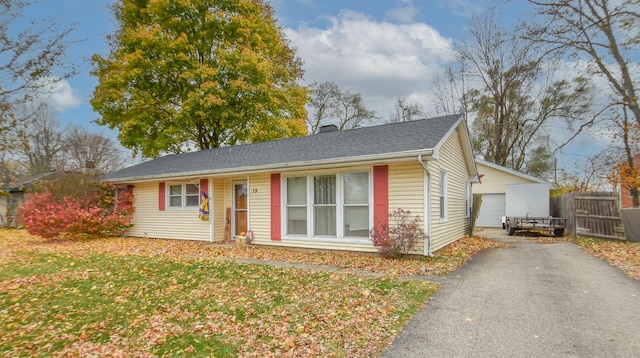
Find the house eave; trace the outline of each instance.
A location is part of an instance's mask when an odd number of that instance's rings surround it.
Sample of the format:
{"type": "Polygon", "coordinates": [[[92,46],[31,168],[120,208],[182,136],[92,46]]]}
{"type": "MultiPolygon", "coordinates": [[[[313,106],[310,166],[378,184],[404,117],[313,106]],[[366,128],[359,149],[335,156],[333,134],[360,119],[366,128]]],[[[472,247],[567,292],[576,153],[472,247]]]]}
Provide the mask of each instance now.
{"type": "Polygon", "coordinates": [[[392,162],[410,160],[414,160],[419,155],[430,157],[434,156],[434,149],[431,148],[394,153],[389,153],[360,156],[296,162],[272,164],[257,166],[240,167],[216,170],[202,170],[189,172],[171,173],[157,175],[153,175],[126,177],[110,179],[104,179],[104,181],[109,183],[130,182],[144,182],[160,180],[166,180],[182,178],[195,178],[207,176],[225,176],[237,174],[247,174],[271,172],[275,170],[282,171],[298,170],[308,168],[319,169],[356,164],[361,165],[373,164],[381,162],[392,162]]]}

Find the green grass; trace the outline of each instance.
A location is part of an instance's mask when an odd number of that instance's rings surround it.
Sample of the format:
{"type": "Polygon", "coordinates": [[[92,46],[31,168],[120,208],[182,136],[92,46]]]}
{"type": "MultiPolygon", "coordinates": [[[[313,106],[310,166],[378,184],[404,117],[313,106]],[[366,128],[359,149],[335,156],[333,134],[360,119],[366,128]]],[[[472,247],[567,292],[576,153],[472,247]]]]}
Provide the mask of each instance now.
{"type": "Polygon", "coordinates": [[[243,355],[276,356],[289,352],[295,355],[326,356],[365,356],[375,354],[390,342],[403,325],[426,301],[438,286],[420,281],[409,281],[393,278],[366,278],[354,275],[240,264],[212,259],[191,260],[165,257],[91,253],[68,255],[62,245],[58,252],[18,251],[11,260],[0,261],[0,356],[112,355],[121,351],[132,356],[210,356],[223,357],[243,355]]]}

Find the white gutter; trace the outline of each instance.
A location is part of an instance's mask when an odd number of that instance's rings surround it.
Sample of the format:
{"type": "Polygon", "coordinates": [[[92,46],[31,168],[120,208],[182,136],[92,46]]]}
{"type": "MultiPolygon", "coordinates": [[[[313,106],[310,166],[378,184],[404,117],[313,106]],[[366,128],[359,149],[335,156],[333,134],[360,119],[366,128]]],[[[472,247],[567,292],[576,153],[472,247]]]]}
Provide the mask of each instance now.
{"type": "MultiPolygon", "coordinates": [[[[428,223],[426,220],[427,216],[427,212],[425,212],[425,224],[427,228],[426,239],[427,237],[426,256],[430,257],[434,256],[431,250],[431,214],[428,215],[428,223]]],[[[418,160],[419,164],[423,167],[429,181],[431,177],[430,172],[428,166],[428,160],[434,159],[428,156],[426,164],[423,158],[423,154],[418,154],[418,160]]],[[[425,197],[427,202],[424,204],[426,210],[430,210],[430,193],[425,193],[425,197]]],[[[429,183],[426,188],[430,190],[431,187],[429,183]]]]}
{"type": "Polygon", "coordinates": [[[405,160],[413,157],[417,154],[431,156],[435,153],[433,149],[422,149],[402,152],[377,154],[372,155],[332,159],[307,161],[288,163],[271,164],[258,166],[242,167],[233,168],[218,170],[202,170],[190,172],[174,173],[163,175],[149,175],[133,177],[127,177],[112,179],[106,179],[105,182],[134,182],[155,181],[164,179],[179,178],[196,178],[206,176],[245,173],[253,173],[270,172],[276,170],[281,171],[314,166],[314,168],[335,167],[339,165],[376,163],[382,161],[388,162],[405,160]]]}

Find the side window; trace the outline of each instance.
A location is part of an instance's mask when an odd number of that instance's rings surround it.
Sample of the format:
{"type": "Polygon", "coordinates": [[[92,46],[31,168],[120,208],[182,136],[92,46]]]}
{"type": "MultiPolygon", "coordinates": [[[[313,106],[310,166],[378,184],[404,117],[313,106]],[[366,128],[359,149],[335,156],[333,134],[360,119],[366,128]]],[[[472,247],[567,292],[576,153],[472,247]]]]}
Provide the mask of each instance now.
{"type": "Polygon", "coordinates": [[[467,218],[471,216],[472,204],[473,200],[471,183],[467,181],[466,190],[466,216],[467,218]]]}
{"type": "Polygon", "coordinates": [[[447,171],[440,171],[440,191],[439,195],[440,203],[439,201],[440,211],[440,219],[444,221],[447,220],[447,199],[448,201],[447,192],[447,171]]]}

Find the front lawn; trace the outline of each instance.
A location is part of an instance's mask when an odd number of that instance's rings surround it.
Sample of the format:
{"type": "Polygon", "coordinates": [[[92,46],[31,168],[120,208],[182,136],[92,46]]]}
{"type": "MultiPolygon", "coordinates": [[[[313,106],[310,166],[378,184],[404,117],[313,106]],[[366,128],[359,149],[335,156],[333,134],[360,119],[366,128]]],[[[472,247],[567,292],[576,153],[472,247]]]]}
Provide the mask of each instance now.
{"type": "Polygon", "coordinates": [[[21,230],[0,230],[0,356],[185,356],[374,356],[387,346],[406,323],[437,289],[437,285],[418,280],[405,280],[394,276],[408,274],[449,272],[482,248],[494,246],[491,242],[480,239],[468,239],[443,251],[437,258],[393,261],[355,254],[338,254],[257,248],[241,250],[188,241],[141,239],[104,239],[69,241],[45,241],[31,236],[21,230]],[[243,264],[221,259],[235,257],[269,258],[292,262],[327,264],[344,268],[382,272],[383,278],[372,278],[354,274],[243,264]]]}
{"type": "Polygon", "coordinates": [[[153,240],[109,240],[53,242],[38,241],[19,231],[3,231],[0,262],[0,354],[7,356],[60,355],[85,356],[93,354],[103,356],[124,353],[129,356],[213,355],[218,356],[280,356],[290,353],[295,356],[364,356],[373,354],[388,344],[402,324],[416,312],[436,289],[435,285],[417,281],[406,281],[392,278],[374,279],[353,275],[239,264],[233,262],[200,258],[184,259],[190,248],[207,248],[199,243],[153,240]]]}
{"type": "Polygon", "coordinates": [[[587,251],[595,256],[605,260],[611,264],[617,267],[630,277],[640,281],[640,243],[634,242],[579,237],[572,240],[587,251]]]}

